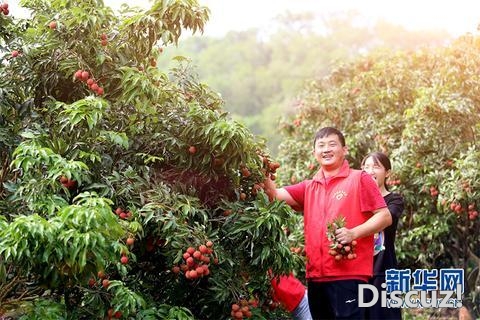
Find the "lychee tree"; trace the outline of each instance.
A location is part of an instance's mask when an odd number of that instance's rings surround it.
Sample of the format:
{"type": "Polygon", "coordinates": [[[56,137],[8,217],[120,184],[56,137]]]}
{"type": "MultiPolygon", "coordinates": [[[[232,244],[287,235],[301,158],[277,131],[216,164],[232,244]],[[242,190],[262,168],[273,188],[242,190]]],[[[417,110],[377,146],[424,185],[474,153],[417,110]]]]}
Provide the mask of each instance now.
{"type": "Polygon", "coordinates": [[[282,202],[270,202],[264,192],[262,183],[266,176],[274,177],[279,165],[269,156],[263,141],[222,111],[223,103],[219,95],[197,79],[187,58],[177,56],[178,64],[171,70],[160,70],[155,66],[163,51],[176,44],[184,31],[201,32],[208,18],[208,9],[191,0],[156,0],[147,11],[124,6],[118,14],[98,0],[25,0],[20,3],[32,12],[28,19],[14,19],[15,13],[2,11],[0,18],[0,53],[2,57],[0,70],[0,316],[26,319],[179,319],[274,318],[283,312],[272,299],[267,271],[279,274],[303,270],[301,219],[282,202]]]}
{"type": "Polygon", "coordinates": [[[480,40],[479,36],[467,35],[444,47],[426,49],[414,52],[399,52],[379,51],[338,66],[324,79],[308,83],[296,102],[296,112],[283,120],[281,126],[284,139],[280,147],[279,162],[283,164],[279,177],[280,185],[289,184],[312,176],[318,168],[312,155],[313,139],[316,130],[324,126],[336,126],[344,132],[349,150],[348,158],[352,167],[358,168],[363,157],[370,151],[383,151],[389,155],[393,164],[393,174],[387,182],[391,190],[400,192],[405,199],[406,209],[400,222],[396,245],[401,268],[463,268],[465,272],[465,287],[464,302],[478,317],[480,296],[480,220],[478,216],[480,180],[478,174],[480,107],[479,95],[480,91],[479,60],[480,40]]]}

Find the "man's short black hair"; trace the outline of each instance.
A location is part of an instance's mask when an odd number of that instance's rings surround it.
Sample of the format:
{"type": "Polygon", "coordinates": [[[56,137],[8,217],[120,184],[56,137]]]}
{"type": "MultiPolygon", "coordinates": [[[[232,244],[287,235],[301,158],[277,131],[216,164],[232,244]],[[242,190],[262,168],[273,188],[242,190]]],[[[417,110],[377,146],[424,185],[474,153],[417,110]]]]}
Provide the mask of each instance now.
{"type": "Polygon", "coordinates": [[[314,139],[314,148],[317,140],[317,139],[326,137],[333,134],[338,136],[339,139],[341,143],[342,147],[346,147],[344,146],[346,145],[344,136],[341,131],[333,127],[324,127],[317,131],[317,132],[314,139]]]}

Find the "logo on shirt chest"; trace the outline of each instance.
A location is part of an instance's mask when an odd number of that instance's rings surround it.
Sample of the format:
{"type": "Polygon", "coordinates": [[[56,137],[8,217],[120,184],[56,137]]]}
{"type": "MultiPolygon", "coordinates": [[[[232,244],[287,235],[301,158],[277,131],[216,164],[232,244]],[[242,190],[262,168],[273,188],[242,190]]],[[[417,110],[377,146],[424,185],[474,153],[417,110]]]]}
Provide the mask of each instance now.
{"type": "Polygon", "coordinates": [[[347,192],[343,190],[340,190],[336,191],[333,195],[333,196],[336,200],[340,200],[346,197],[347,196],[347,192]]]}

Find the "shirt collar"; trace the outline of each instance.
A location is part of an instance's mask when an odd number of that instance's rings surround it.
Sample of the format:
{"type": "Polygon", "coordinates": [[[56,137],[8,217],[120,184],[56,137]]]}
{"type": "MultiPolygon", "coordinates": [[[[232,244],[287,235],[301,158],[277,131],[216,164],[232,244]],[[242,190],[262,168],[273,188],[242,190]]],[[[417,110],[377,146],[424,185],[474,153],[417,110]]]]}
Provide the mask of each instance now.
{"type": "MultiPolygon", "coordinates": [[[[335,176],[330,177],[328,178],[341,177],[347,177],[350,171],[350,167],[348,161],[345,159],[340,170],[335,176]]],[[[314,175],[313,180],[318,182],[322,183],[325,181],[326,181],[323,169],[322,168],[314,175]]]]}

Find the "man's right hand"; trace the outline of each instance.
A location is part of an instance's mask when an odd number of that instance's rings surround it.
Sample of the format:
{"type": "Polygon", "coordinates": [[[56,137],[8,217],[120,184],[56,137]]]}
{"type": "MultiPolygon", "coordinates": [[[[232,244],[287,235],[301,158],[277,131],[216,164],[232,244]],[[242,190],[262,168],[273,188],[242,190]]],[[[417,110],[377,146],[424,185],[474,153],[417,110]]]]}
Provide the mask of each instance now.
{"type": "Polygon", "coordinates": [[[266,178],[263,183],[264,183],[264,190],[267,195],[268,196],[270,201],[273,201],[276,197],[277,190],[276,187],[275,183],[270,178],[266,178]]]}

